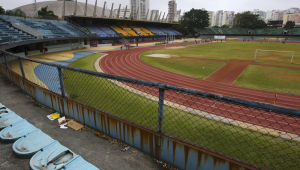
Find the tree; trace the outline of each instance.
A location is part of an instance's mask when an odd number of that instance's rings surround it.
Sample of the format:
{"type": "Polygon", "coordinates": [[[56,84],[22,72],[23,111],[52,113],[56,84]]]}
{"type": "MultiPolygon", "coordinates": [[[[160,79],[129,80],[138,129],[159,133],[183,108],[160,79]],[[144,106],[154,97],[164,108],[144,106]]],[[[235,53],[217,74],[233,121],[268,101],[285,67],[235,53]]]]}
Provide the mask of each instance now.
{"type": "Polygon", "coordinates": [[[220,27],[216,25],[211,28],[220,28],[220,27]]]}
{"type": "Polygon", "coordinates": [[[42,9],[38,11],[38,16],[44,18],[53,18],[57,19],[59,17],[53,14],[55,13],[51,10],[48,11],[48,6],[45,7],[41,8],[42,9]]]}
{"type": "Polygon", "coordinates": [[[229,26],[227,25],[222,25],[221,28],[229,28],[229,26]]]}
{"type": "Polygon", "coordinates": [[[186,30],[183,32],[194,34],[195,32],[194,28],[197,27],[197,28],[201,28],[208,27],[209,25],[209,16],[206,10],[196,9],[192,8],[191,10],[185,13],[184,14],[180,23],[180,28],[186,30]]]}
{"type": "Polygon", "coordinates": [[[295,27],[295,21],[287,21],[285,26],[284,27],[284,28],[289,29],[291,29],[295,27]]]}
{"type": "Polygon", "coordinates": [[[26,15],[21,9],[17,8],[16,10],[6,10],[5,14],[8,15],[14,16],[18,16],[25,17],[26,15]]]}
{"type": "Polygon", "coordinates": [[[3,7],[1,5],[0,7],[0,14],[5,14],[5,11],[3,7]]]}
{"type": "Polygon", "coordinates": [[[16,8],[18,9],[14,10],[14,15],[16,16],[20,16],[25,17],[26,15],[20,8],[16,8]]]}
{"type": "Polygon", "coordinates": [[[241,28],[247,28],[252,29],[259,28],[263,28],[267,27],[266,23],[263,20],[259,19],[259,15],[253,14],[249,11],[242,13],[238,13],[235,18],[234,21],[234,27],[241,28]]]}

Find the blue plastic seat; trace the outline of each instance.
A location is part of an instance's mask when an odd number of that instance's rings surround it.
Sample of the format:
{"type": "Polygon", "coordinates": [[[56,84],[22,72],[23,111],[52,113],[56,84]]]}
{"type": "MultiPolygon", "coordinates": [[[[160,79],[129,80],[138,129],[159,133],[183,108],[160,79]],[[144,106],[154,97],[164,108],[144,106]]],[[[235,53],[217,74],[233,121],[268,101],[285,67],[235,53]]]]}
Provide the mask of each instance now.
{"type": "Polygon", "coordinates": [[[63,166],[62,170],[99,170],[98,168],[84,160],[81,156],[80,156],[76,157],[76,158],[65,165],[63,166]]]}
{"type": "Polygon", "coordinates": [[[56,141],[51,144],[43,148],[39,151],[31,158],[30,162],[30,166],[32,170],[39,170],[41,169],[46,170],[50,170],[61,169],[64,165],[78,157],[76,154],[64,146],[62,145],[57,141],[56,141]]]}
{"type": "Polygon", "coordinates": [[[13,112],[11,112],[7,114],[1,114],[0,117],[0,130],[1,130],[9,126],[22,120],[24,119],[22,118],[13,112]]]}
{"type": "Polygon", "coordinates": [[[39,129],[36,130],[24,136],[16,141],[13,145],[13,151],[17,157],[25,159],[30,158],[41,149],[45,147],[54,142],[55,142],[55,140],[51,138],[51,137],[44,133],[39,129]]]}
{"type": "Polygon", "coordinates": [[[3,142],[10,143],[11,143],[17,140],[23,136],[32,132],[36,130],[37,130],[37,128],[31,124],[29,123],[24,119],[7,127],[0,132],[0,138],[3,142]]]}

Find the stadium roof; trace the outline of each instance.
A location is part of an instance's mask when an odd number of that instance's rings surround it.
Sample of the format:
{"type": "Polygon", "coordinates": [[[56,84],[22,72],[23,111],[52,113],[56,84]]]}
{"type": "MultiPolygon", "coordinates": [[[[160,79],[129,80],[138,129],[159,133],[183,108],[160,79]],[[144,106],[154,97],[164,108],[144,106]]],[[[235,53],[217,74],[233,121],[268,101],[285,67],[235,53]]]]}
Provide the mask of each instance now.
{"type": "MultiPolygon", "coordinates": [[[[39,10],[43,7],[44,7],[48,6],[48,10],[52,10],[56,16],[57,15],[60,18],[62,18],[62,13],[63,1],[48,1],[44,2],[40,2],[36,3],[36,8],[37,10],[35,10],[35,5],[34,3],[18,7],[19,8],[26,13],[27,16],[35,16],[37,12],[39,10]]],[[[66,16],[70,15],[74,15],[75,7],[75,1],[68,1],[64,2],[66,3],[65,7],[66,9],[65,14],[66,16]]],[[[75,15],[84,15],[85,3],[79,2],[77,4],[77,14],[75,15]]],[[[94,8],[95,5],[89,4],[87,6],[87,16],[93,16],[94,8]]],[[[97,16],[103,15],[102,14],[102,12],[103,8],[98,6],[97,9],[97,16]]],[[[109,16],[111,11],[106,9],[105,12],[105,16],[109,16]]],[[[113,11],[112,15],[115,17],[116,17],[116,15],[113,11]]],[[[16,7],[14,10],[17,9],[16,7]]]]}

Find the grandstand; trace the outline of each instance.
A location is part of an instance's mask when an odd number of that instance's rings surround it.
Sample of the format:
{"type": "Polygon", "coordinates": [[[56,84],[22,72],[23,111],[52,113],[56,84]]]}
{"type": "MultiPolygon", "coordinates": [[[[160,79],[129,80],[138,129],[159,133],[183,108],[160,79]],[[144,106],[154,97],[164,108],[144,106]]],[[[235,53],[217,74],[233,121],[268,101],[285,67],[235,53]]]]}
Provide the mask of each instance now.
{"type": "Polygon", "coordinates": [[[47,20],[34,20],[28,19],[21,17],[14,17],[2,16],[1,18],[8,23],[20,23],[25,25],[37,31],[42,33],[44,38],[52,38],[71,37],[83,37],[87,36],[86,34],[78,30],[70,25],[65,21],[47,20]]]}
{"type": "Polygon", "coordinates": [[[110,28],[111,28],[118,33],[124,36],[133,36],[131,34],[125,31],[119,27],[117,26],[110,26],[110,28]]]}
{"type": "Polygon", "coordinates": [[[295,28],[287,30],[289,31],[288,34],[291,35],[300,35],[300,28],[295,28]]]}
{"type": "Polygon", "coordinates": [[[86,26],[86,28],[88,28],[92,33],[96,34],[101,37],[110,37],[108,34],[101,29],[96,26],[86,26]]]}
{"type": "Polygon", "coordinates": [[[230,35],[238,36],[245,35],[243,36],[250,35],[259,35],[266,36],[270,35],[272,36],[291,35],[300,35],[300,29],[294,28],[295,29],[290,29],[288,30],[284,28],[273,28],[255,29],[237,28],[194,28],[195,31],[201,35],[230,35]]]}
{"type": "Polygon", "coordinates": [[[1,20],[0,21],[0,45],[6,44],[10,42],[11,41],[26,41],[36,39],[36,38],[19,30],[18,30],[11,26],[10,25],[8,22],[1,20]]]}

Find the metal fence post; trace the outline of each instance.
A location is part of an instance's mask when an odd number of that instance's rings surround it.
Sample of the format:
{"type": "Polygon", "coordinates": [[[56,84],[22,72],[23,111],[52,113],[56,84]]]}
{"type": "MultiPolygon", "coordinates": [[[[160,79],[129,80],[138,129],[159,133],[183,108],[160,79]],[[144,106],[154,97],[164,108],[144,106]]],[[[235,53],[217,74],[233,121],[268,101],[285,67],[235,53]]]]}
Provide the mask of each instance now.
{"type": "Polygon", "coordinates": [[[62,98],[61,103],[62,107],[62,111],[63,115],[65,115],[64,104],[65,92],[63,80],[62,69],[59,65],[58,68],[57,66],[59,76],[60,86],[62,98]]]}
{"type": "Polygon", "coordinates": [[[8,69],[8,64],[7,60],[6,53],[4,53],[4,59],[6,68],[8,69]]]}
{"type": "Polygon", "coordinates": [[[21,72],[22,74],[23,79],[25,79],[25,75],[22,63],[22,59],[20,58],[18,58],[21,72]]]}
{"type": "Polygon", "coordinates": [[[65,96],[65,92],[63,80],[62,71],[61,67],[57,67],[59,76],[60,86],[61,92],[63,99],[65,96]]]}
{"type": "Polygon", "coordinates": [[[164,103],[164,95],[165,89],[159,88],[159,107],[158,111],[159,109],[158,122],[158,131],[161,132],[163,131],[163,119],[164,103]]]}

